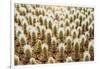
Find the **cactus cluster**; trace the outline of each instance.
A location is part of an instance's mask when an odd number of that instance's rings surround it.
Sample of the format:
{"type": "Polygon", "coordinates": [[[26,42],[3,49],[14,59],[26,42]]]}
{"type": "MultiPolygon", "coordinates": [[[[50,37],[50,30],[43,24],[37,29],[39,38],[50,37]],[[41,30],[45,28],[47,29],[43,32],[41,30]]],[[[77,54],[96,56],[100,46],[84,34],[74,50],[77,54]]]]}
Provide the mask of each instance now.
{"type": "Polygon", "coordinates": [[[51,63],[49,64],[55,63],[72,62],[89,61],[93,61],[94,59],[94,8],[82,7],[61,6],[48,5],[28,4],[22,4],[16,3],[14,9],[14,30],[15,54],[14,61],[15,65],[19,65],[38,64],[44,64],[51,63]]]}

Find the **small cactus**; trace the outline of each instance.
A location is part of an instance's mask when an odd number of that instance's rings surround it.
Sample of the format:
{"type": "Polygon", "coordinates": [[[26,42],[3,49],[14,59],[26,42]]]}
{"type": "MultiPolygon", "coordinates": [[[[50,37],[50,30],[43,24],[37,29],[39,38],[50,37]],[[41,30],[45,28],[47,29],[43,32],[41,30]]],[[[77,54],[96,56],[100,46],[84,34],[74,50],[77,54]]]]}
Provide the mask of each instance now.
{"type": "Polygon", "coordinates": [[[83,61],[90,61],[90,55],[88,51],[86,51],[84,52],[83,61]]]}
{"type": "Polygon", "coordinates": [[[71,34],[73,38],[74,39],[78,37],[78,33],[76,29],[73,29],[71,32],[71,34]]]}
{"type": "Polygon", "coordinates": [[[43,45],[42,43],[42,49],[43,61],[47,61],[48,59],[48,46],[45,42],[43,45]]]}
{"type": "Polygon", "coordinates": [[[63,42],[64,38],[64,29],[63,28],[59,28],[58,32],[58,36],[61,42],[63,42]]]}
{"type": "Polygon", "coordinates": [[[65,57],[64,53],[65,49],[64,43],[60,43],[58,47],[58,52],[59,50],[58,55],[58,59],[57,57],[58,61],[63,62],[65,61],[65,57]]]}
{"type": "Polygon", "coordinates": [[[80,55],[80,47],[79,40],[77,38],[74,40],[73,49],[74,53],[73,58],[75,61],[79,61],[80,55]]]}
{"type": "Polygon", "coordinates": [[[42,44],[41,40],[38,40],[36,44],[36,48],[37,52],[41,53],[42,51],[42,44]]]}
{"type": "Polygon", "coordinates": [[[80,38],[80,51],[83,53],[85,49],[84,48],[86,40],[86,39],[85,35],[81,35],[80,38]]]}
{"type": "Polygon", "coordinates": [[[36,58],[30,58],[30,64],[37,64],[36,60],[34,59],[36,58]]]}
{"type": "Polygon", "coordinates": [[[82,27],[79,26],[77,29],[78,33],[78,36],[79,38],[82,33],[82,27]]]}
{"type": "Polygon", "coordinates": [[[31,49],[30,45],[24,45],[24,53],[25,55],[29,60],[32,56],[32,47],[31,49]]]}
{"type": "Polygon", "coordinates": [[[65,36],[70,36],[71,33],[70,30],[71,32],[70,28],[71,27],[66,27],[65,30],[65,36]]]}
{"type": "Polygon", "coordinates": [[[55,24],[54,23],[52,29],[53,27],[53,33],[56,37],[57,36],[57,32],[58,26],[55,24]]]}
{"type": "Polygon", "coordinates": [[[15,65],[18,65],[19,63],[19,58],[16,54],[14,57],[14,61],[15,65]]]}
{"type": "Polygon", "coordinates": [[[57,45],[57,41],[56,37],[52,37],[51,41],[52,47],[51,49],[54,53],[56,50],[57,45]]]}
{"type": "Polygon", "coordinates": [[[67,52],[71,52],[72,50],[72,39],[69,35],[67,38],[66,36],[66,43],[67,47],[65,48],[67,48],[67,52]]]}
{"type": "Polygon", "coordinates": [[[93,44],[94,46],[93,42],[94,43],[92,39],[89,43],[88,50],[91,57],[91,60],[94,60],[94,47],[93,44]]]}
{"type": "Polygon", "coordinates": [[[52,32],[49,28],[48,31],[47,29],[45,34],[46,38],[46,41],[49,46],[51,45],[51,42],[52,32]]]}
{"type": "Polygon", "coordinates": [[[53,64],[51,63],[55,63],[55,59],[53,57],[49,57],[48,62],[48,63],[53,64]]]}
{"type": "Polygon", "coordinates": [[[73,62],[73,61],[72,57],[67,57],[66,60],[66,62],[73,62]]]}
{"type": "Polygon", "coordinates": [[[20,34],[19,37],[19,41],[22,46],[24,46],[27,42],[26,38],[24,34],[20,34]]]}

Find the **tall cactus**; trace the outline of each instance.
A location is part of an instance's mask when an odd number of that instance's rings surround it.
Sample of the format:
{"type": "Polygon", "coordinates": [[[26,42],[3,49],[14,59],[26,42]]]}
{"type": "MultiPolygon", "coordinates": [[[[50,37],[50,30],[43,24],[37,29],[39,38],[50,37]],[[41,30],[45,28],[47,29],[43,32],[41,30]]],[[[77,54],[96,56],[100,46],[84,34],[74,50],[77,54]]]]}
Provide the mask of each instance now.
{"type": "Polygon", "coordinates": [[[37,64],[36,60],[34,59],[36,58],[30,58],[30,64],[37,64]]]}
{"type": "Polygon", "coordinates": [[[57,56],[57,60],[61,62],[64,62],[65,61],[65,57],[64,53],[65,49],[64,43],[60,43],[58,47],[58,51],[59,51],[57,56]]]}
{"type": "Polygon", "coordinates": [[[86,51],[84,52],[83,61],[90,61],[90,55],[88,51],[86,51]]]}
{"type": "Polygon", "coordinates": [[[32,56],[32,47],[31,49],[30,45],[24,45],[24,53],[25,55],[29,60],[32,56]]]}
{"type": "Polygon", "coordinates": [[[80,47],[79,40],[77,38],[74,40],[73,49],[74,53],[73,57],[74,61],[79,61],[80,59],[80,47]]]}
{"type": "Polygon", "coordinates": [[[53,57],[49,57],[48,62],[48,63],[53,64],[51,63],[55,63],[55,59],[53,57]]]}
{"type": "Polygon", "coordinates": [[[16,54],[14,57],[14,64],[17,65],[19,64],[19,58],[16,54]]]}
{"type": "Polygon", "coordinates": [[[45,42],[43,45],[42,43],[42,51],[43,61],[47,61],[48,59],[48,46],[45,42]]]}

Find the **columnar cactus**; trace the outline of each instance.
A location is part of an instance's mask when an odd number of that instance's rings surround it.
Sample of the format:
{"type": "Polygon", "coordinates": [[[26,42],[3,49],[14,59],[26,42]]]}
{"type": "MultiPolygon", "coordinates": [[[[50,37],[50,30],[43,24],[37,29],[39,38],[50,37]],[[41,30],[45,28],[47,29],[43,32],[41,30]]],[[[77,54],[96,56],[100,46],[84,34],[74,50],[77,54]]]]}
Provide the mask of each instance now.
{"type": "Polygon", "coordinates": [[[80,48],[79,39],[76,38],[74,41],[73,48],[74,55],[73,56],[74,61],[79,61],[80,59],[80,48]]]}
{"type": "Polygon", "coordinates": [[[58,36],[61,42],[63,42],[64,38],[64,29],[63,28],[59,28],[58,32],[58,36]]]}
{"type": "Polygon", "coordinates": [[[71,35],[73,39],[74,39],[78,37],[78,33],[76,29],[74,29],[71,31],[71,35]]]}
{"type": "Polygon", "coordinates": [[[70,22],[67,18],[65,21],[65,26],[69,26],[70,24],[70,22]]]}
{"type": "Polygon", "coordinates": [[[82,27],[79,26],[77,29],[78,33],[78,36],[79,38],[82,33],[82,27]]]}
{"type": "Polygon", "coordinates": [[[58,47],[58,51],[59,51],[57,56],[59,57],[57,57],[58,61],[63,62],[65,61],[65,54],[64,56],[65,47],[64,43],[60,43],[58,47]]]}
{"type": "Polygon", "coordinates": [[[40,27],[41,31],[41,38],[42,40],[45,39],[45,33],[46,29],[45,26],[42,26],[40,27]]]}
{"type": "Polygon", "coordinates": [[[88,51],[86,51],[84,52],[83,61],[90,61],[90,55],[88,51]]]}
{"type": "Polygon", "coordinates": [[[82,52],[83,53],[85,49],[84,48],[86,40],[86,39],[85,35],[81,35],[80,38],[80,52],[82,52]]]}
{"type": "Polygon", "coordinates": [[[76,28],[79,26],[80,26],[80,20],[78,19],[75,20],[76,28]]]}
{"type": "Polygon", "coordinates": [[[43,45],[42,43],[42,51],[43,61],[47,61],[48,59],[48,46],[45,42],[43,45]]]}
{"type": "Polygon", "coordinates": [[[89,43],[88,50],[91,57],[89,58],[92,60],[94,60],[94,48],[93,44],[94,46],[93,42],[94,43],[92,39],[89,43]]]}
{"type": "Polygon", "coordinates": [[[54,26],[52,28],[54,36],[57,36],[57,33],[58,29],[57,31],[58,27],[57,24],[53,24],[52,26],[54,26]]]}
{"type": "Polygon", "coordinates": [[[34,59],[36,58],[30,58],[30,64],[37,64],[36,60],[34,59]]]}
{"type": "Polygon", "coordinates": [[[19,38],[20,45],[24,46],[27,42],[25,35],[22,33],[20,34],[18,40],[19,38]]]}
{"type": "Polygon", "coordinates": [[[51,50],[54,52],[55,52],[57,48],[56,49],[57,45],[57,41],[56,37],[52,37],[51,42],[52,46],[51,50]]]}
{"type": "Polygon", "coordinates": [[[73,61],[72,57],[67,57],[66,60],[66,62],[73,62],[73,61]]]}
{"type": "Polygon", "coordinates": [[[19,58],[16,54],[14,57],[14,64],[17,65],[19,64],[19,58]]]}
{"type": "Polygon", "coordinates": [[[69,37],[66,37],[66,47],[67,45],[66,49],[67,47],[67,52],[71,52],[72,50],[72,40],[71,36],[67,36],[69,37]]]}
{"type": "Polygon", "coordinates": [[[51,41],[52,33],[51,29],[47,29],[45,34],[46,38],[46,41],[49,46],[51,45],[51,41]]]}
{"type": "Polygon", "coordinates": [[[19,7],[19,9],[20,15],[24,15],[25,17],[27,10],[26,12],[26,8],[24,7],[19,7]]]}
{"type": "Polygon", "coordinates": [[[65,30],[65,36],[70,36],[71,34],[71,32],[69,31],[71,31],[70,28],[71,27],[66,27],[65,30]]]}
{"type": "Polygon", "coordinates": [[[37,40],[37,28],[32,28],[30,32],[32,41],[32,44],[35,45],[37,40]]]}
{"type": "Polygon", "coordinates": [[[83,21],[81,27],[82,25],[82,32],[83,34],[86,30],[86,23],[84,22],[83,21]]]}
{"type": "Polygon", "coordinates": [[[43,52],[42,51],[42,44],[41,40],[38,40],[36,44],[36,51],[39,53],[43,52]]]}
{"type": "Polygon", "coordinates": [[[32,49],[30,45],[24,45],[23,49],[24,47],[24,53],[25,55],[29,60],[32,56],[32,49]]]}
{"type": "Polygon", "coordinates": [[[88,29],[90,34],[90,38],[94,37],[93,36],[93,25],[89,25],[88,29]]]}
{"type": "Polygon", "coordinates": [[[44,21],[43,23],[44,19],[43,21],[43,15],[39,15],[39,19],[40,25],[43,25],[44,21]]]}
{"type": "Polygon", "coordinates": [[[55,63],[55,59],[53,57],[49,57],[48,62],[48,63],[53,64],[51,63],[55,63]]]}

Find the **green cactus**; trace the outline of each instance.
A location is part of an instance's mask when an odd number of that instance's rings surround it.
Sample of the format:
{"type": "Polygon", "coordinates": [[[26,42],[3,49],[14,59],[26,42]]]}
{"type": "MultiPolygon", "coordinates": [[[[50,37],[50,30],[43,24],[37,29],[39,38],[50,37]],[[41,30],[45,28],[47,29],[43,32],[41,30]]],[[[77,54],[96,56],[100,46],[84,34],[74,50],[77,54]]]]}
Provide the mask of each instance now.
{"type": "Polygon", "coordinates": [[[29,60],[32,56],[32,47],[31,49],[30,45],[24,45],[24,53],[25,55],[29,60]]]}
{"type": "Polygon", "coordinates": [[[53,57],[49,57],[48,62],[48,63],[52,64],[55,63],[55,59],[53,57]]]}
{"type": "Polygon", "coordinates": [[[83,61],[90,61],[90,55],[88,51],[85,51],[84,54],[83,61]]]}
{"type": "Polygon", "coordinates": [[[41,40],[38,40],[36,44],[36,48],[37,52],[41,53],[42,51],[42,46],[41,48],[42,44],[41,40]]]}
{"type": "Polygon", "coordinates": [[[66,39],[67,47],[67,52],[71,52],[72,50],[72,39],[69,35],[66,39]]]}
{"type": "Polygon", "coordinates": [[[76,39],[74,41],[73,52],[74,50],[74,58],[72,58],[76,61],[79,61],[80,55],[80,46],[79,41],[80,40],[76,39]]]}
{"type": "Polygon", "coordinates": [[[57,28],[58,27],[54,26],[53,31],[54,35],[57,36],[57,28]]]}
{"type": "Polygon", "coordinates": [[[37,64],[36,60],[34,59],[36,58],[30,58],[30,64],[37,64]]]}
{"type": "Polygon", "coordinates": [[[63,42],[64,38],[64,34],[63,33],[65,32],[61,31],[60,30],[59,35],[60,41],[63,42]]]}
{"type": "Polygon", "coordinates": [[[47,44],[43,44],[42,46],[42,50],[43,60],[46,61],[48,60],[48,45],[47,44]]]}
{"type": "Polygon", "coordinates": [[[72,57],[67,57],[66,60],[66,62],[73,62],[73,61],[72,57]]]}
{"type": "Polygon", "coordinates": [[[14,57],[14,64],[17,65],[19,64],[19,58],[16,54],[14,57]]]}
{"type": "Polygon", "coordinates": [[[36,36],[36,32],[32,32],[32,41],[33,45],[35,45],[37,40],[36,36]]]}

